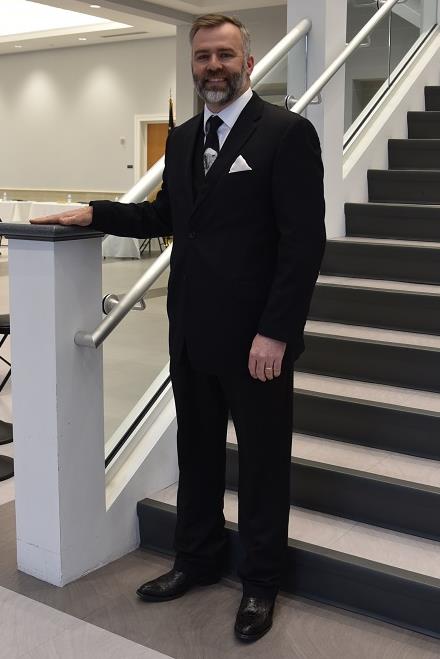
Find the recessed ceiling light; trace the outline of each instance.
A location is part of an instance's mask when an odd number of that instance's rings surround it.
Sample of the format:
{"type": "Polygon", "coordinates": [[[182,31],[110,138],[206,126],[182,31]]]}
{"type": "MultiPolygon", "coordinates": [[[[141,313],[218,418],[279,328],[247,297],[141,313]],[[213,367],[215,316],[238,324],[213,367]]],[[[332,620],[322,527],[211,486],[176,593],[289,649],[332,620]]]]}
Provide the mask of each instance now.
{"type": "Polygon", "coordinates": [[[78,40],[81,41],[85,41],[88,39],[85,37],[79,37],[78,40]]]}
{"type": "Polygon", "coordinates": [[[23,46],[18,44],[15,44],[14,47],[19,49],[22,48],[23,48],[23,46]]]}
{"type": "Polygon", "coordinates": [[[89,7],[95,9],[100,9],[101,7],[100,5],[94,4],[90,4],[89,7]]]}

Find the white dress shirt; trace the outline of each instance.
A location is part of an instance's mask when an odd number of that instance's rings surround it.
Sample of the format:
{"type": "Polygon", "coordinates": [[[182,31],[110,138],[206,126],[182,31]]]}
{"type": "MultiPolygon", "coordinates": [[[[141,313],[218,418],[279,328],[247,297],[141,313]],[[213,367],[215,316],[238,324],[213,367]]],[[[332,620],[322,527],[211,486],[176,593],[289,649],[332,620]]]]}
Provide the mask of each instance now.
{"type": "MultiPolygon", "coordinates": [[[[221,149],[230,131],[245,107],[252,97],[252,91],[251,87],[233,102],[217,114],[223,121],[217,132],[218,136],[220,149],[221,149]]],[[[204,130],[206,136],[206,123],[209,117],[214,114],[205,105],[204,110],[204,130]]]]}

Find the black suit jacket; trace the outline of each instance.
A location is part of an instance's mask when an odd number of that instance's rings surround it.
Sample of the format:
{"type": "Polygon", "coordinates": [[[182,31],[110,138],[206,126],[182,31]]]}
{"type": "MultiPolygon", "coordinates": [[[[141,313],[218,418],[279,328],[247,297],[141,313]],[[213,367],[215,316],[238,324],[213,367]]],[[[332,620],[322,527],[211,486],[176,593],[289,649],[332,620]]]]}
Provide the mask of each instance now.
{"type": "Polygon", "coordinates": [[[109,234],[138,237],[154,237],[172,234],[174,238],[169,282],[168,309],[170,324],[170,352],[172,360],[178,358],[185,341],[191,361],[197,367],[212,373],[246,368],[252,340],[257,333],[287,342],[295,359],[303,350],[303,330],[325,243],[323,181],[323,171],[318,137],[311,123],[302,117],[265,102],[254,93],[233,127],[196,197],[193,193],[193,151],[202,127],[202,113],[173,130],[167,142],[162,189],[153,203],[125,204],[103,201],[93,202],[93,227],[109,234]],[[228,173],[238,155],[243,156],[252,170],[228,173]]]}

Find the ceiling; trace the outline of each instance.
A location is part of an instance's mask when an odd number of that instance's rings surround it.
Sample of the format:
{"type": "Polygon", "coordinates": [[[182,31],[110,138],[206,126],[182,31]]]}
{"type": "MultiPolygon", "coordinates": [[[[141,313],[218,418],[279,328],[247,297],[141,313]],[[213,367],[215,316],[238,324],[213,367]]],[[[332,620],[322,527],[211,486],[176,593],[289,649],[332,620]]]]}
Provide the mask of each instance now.
{"type": "MultiPolygon", "coordinates": [[[[112,0],[19,0],[29,5],[38,5],[54,7],[102,18],[120,24],[114,25],[103,23],[44,30],[5,36],[0,36],[0,54],[17,54],[31,51],[69,47],[82,47],[95,44],[112,43],[119,41],[173,36],[176,32],[176,25],[192,22],[193,16],[212,11],[235,11],[284,4],[286,0],[130,0],[121,1],[112,0]],[[89,7],[93,2],[100,5],[99,9],[89,7]]],[[[0,0],[0,25],[1,19],[2,4],[0,0]]],[[[17,0],[7,0],[12,3],[17,0]]]]}
{"type": "MultiPolygon", "coordinates": [[[[29,6],[28,12],[25,16],[29,16],[32,10],[44,9],[56,7],[78,13],[78,21],[72,20],[73,25],[46,29],[41,29],[45,24],[42,18],[38,24],[38,29],[32,32],[28,31],[27,20],[21,20],[16,34],[1,35],[6,32],[6,24],[12,23],[11,10],[6,14],[6,18],[2,20],[1,13],[7,9],[0,1],[0,54],[19,54],[31,51],[69,47],[82,47],[93,44],[111,43],[123,40],[153,38],[174,36],[176,31],[175,24],[168,20],[156,20],[144,15],[130,14],[117,8],[104,7],[100,0],[95,0],[95,4],[102,5],[99,9],[90,7],[94,0],[87,2],[76,0],[20,0],[20,5],[29,6]],[[95,19],[93,23],[82,25],[78,24],[82,20],[80,15],[87,15],[95,19]]],[[[37,20],[39,12],[35,11],[37,20]]]]}

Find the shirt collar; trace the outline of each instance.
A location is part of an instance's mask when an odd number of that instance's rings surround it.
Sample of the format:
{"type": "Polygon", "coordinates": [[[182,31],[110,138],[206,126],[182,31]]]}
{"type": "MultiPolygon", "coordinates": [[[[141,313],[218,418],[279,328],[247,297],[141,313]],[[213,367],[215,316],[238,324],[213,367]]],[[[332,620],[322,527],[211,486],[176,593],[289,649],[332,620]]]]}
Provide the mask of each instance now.
{"type": "MultiPolygon", "coordinates": [[[[231,130],[242,111],[252,97],[253,92],[251,88],[248,88],[242,95],[229,105],[218,113],[218,115],[223,121],[226,126],[231,130]]],[[[204,110],[204,127],[206,127],[206,122],[210,116],[214,114],[205,105],[204,110]]]]}

